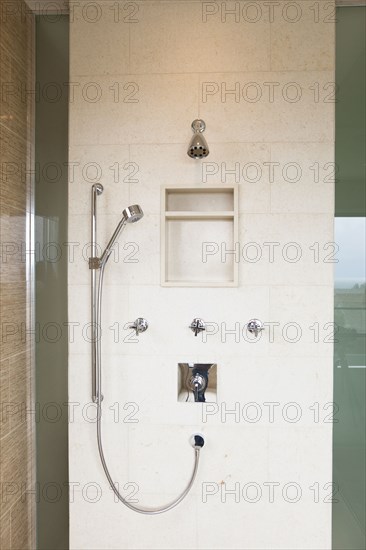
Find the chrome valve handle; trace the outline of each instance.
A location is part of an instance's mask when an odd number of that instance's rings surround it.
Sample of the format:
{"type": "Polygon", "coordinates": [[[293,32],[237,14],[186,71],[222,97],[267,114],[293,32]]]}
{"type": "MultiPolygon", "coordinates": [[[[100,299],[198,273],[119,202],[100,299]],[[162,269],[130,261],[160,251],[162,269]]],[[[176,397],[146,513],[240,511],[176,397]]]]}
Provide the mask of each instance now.
{"type": "Polygon", "coordinates": [[[130,326],[130,328],[134,329],[136,331],[136,335],[138,335],[140,333],[145,332],[148,328],[148,322],[146,319],[142,318],[137,318],[130,326]]]}
{"type": "Polygon", "coordinates": [[[247,328],[250,333],[255,335],[255,337],[258,337],[259,333],[264,330],[264,328],[263,324],[260,320],[256,319],[251,319],[247,324],[247,328]]]}
{"type": "Polygon", "coordinates": [[[194,318],[190,326],[191,329],[194,333],[196,337],[197,335],[197,334],[205,330],[206,330],[205,324],[203,320],[199,318],[194,318]]]}

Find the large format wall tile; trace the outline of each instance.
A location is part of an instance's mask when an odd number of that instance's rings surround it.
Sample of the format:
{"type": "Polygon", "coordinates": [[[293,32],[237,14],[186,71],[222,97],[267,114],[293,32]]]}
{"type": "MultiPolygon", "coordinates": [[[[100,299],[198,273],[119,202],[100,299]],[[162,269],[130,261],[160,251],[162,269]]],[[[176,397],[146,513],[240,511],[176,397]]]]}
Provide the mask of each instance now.
{"type": "Polygon", "coordinates": [[[71,115],[70,122],[70,145],[122,145],[132,143],[176,143],[182,141],[182,132],[187,132],[192,121],[197,116],[198,104],[198,75],[173,75],[156,74],[148,75],[126,74],[121,76],[116,73],[112,76],[95,78],[79,77],[70,106],[71,115]],[[144,132],[140,134],[143,126],[144,132]]]}
{"type": "Polygon", "coordinates": [[[130,26],[131,32],[131,64],[130,69],[132,73],[193,73],[217,71],[240,71],[268,70],[270,66],[269,50],[270,44],[269,19],[264,15],[254,24],[249,20],[255,16],[248,11],[243,18],[243,8],[238,1],[230,6],[222,3],[167,2],[161,10],[162,5],[156,2],[140,2],[136,24],[130,26]],[[233,14],[228,14],[230,8],[237,11],[233,14]]]}
{"type": "Polygon", "coordinates": [[[71,6],[70,19],[73,29],[77,30],[77,34],[71,34],[70,41],[70,72],[73,76],[72,85],[77,87],[79,75],[91,75],[94,82],[95,76],[113,74],[123,75],[129,72],[129,47],[130,27],[133,19],[134,3],[130,3],[119,0],[105,0],[100,3],[93,3],[83,0],[71,6]]]}
{"type": "Polygon", "coordinates": [[[334,76],[332,71],[315,71],[299,72],[272,72],[208,73],[200,76],[200,116],[206,121],[210,122],[210,142],[268,142],[289,141],[332,142],[334,138],[334,115],[335,93],[334,76]]]}
{"type": "MultiPolygon", "coordinates": [[[[256,284],[287,285],[328,285],[332,280],[334,264],[337,259],[337,248],[333,241],[333,218],[326,214],[314,214],[278,213],[269,215],[261,214],[251,214],[243,215],[243,222],[240,227],[239,244],[239,276],[242,285],[256,280],[256,284]]],[[[329,310],[329,318],[334,314],[329,310]]]]}
{"type": "Polygon", "coordinates": [[[336,7],[334,2],[324,0],[314,3],[304,0],[295,3],[283,2],[273,3],[272,9],[271,42],[271,70],[278,71],[294,70],[298,71],[325,70],[332,70],[335,62],[335,35],[336,7]]]}

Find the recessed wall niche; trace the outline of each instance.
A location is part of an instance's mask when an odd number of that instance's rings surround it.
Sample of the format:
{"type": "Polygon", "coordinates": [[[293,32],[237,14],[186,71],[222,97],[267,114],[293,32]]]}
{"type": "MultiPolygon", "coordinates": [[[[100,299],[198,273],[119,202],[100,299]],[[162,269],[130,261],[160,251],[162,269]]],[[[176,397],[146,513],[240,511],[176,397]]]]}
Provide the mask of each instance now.
{"type": "Polygon", "coordinates": [[[238,240],[238,186],[232,186],[188,187],[182,186],[162,186],[161,199],[161,286],[222,287],[234,287],[238,285],[238,266],[233,251],[238,240]]]}

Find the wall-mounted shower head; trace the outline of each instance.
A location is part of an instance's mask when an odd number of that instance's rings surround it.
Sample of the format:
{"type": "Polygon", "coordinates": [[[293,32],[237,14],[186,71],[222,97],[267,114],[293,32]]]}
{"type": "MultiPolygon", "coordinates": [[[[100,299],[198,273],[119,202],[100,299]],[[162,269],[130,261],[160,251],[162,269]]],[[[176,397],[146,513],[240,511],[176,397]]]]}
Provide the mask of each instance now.
{"type": "Polygon", "coordinates": [[[142,209],[139,205],[132,205],[123,210],[122,214],[127,224],[128,223],[134,223],[140,220],[143,216],[144,215],[142,209]]]}
{"type": "Polygon", "coordinates": [[[187,152],[188,156],[195,159],[201,159],[208,156],[209,150],[207,143],[203,135],[202,135],[205,130],[206,126],[204,120],[197,119],[193,121],[191,126],[194,134],[189,144],[187,152]]]}

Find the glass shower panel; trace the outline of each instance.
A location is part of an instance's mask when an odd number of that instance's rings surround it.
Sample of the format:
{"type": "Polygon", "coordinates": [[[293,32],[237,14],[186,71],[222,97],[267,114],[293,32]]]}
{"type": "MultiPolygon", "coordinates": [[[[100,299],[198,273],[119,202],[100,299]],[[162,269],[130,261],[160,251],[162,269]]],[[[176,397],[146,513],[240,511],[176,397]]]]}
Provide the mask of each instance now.
{"type": "Polygon", "coordinates": [[[334,352],[334,400],[340,409],[336,416],[338,420],[334,425],[334,482],[340,487],[337,496],[338,502],[333,505],[333,549],[365,549],[365,509],[366,487],[365,465],[366,461],[365,444],[366,435],[365,408],[366,366],[366,299],[366,217],[340,217],[335,219],[335,240],[339,246],[338,259],[335,272],[335,320],[337,331],[334,352]]]}
{"type": "Polygon", "coordinates": [[[43,411],[57,411],[56,421],[41,413],[37,425],[37,482],[41,496],[45,494],[45,490],[52,481],[53,486],[61,489],[53,502],[43,496],[37,503],[37,550],[65,550],[69,547],[68,534],[69,497],[68,492],[68,353],[67,270],[68,266],[67,241],[68,195],[68,102],[67,83],[69,79],[68,59],[69,29],[68,16],[64,15],[53,18],[40,14],[36,20],[36,78],[41,90],[56,89],[64,91],[56,101],[50,101],[46,94],[41,94],[36,106],[35,148],[37,172],[35,188],[36,320],[37,335],[36,348],[36,392],[38,407],[43,411]]]}
{"type": "Polygon", "coordinates": [[[339,247],[335,272],[335,322],[338,328],[334,349],[334,401],[339,408],[333,428],[333,479],[338,488],[333,505],[333,550],[364,550],[366,546],[366,477],[365,473],[366,455],[366,306],[365,294],[366,290],[366,184],[366,105],[365,101],[366,87],[366,55],[364,25],[366,17],[366,6],[337,7],[336,46],[336,73],[337,91],[336,114],[336,156],[337,174],[335,199],[335,240],[339,247]]]}

